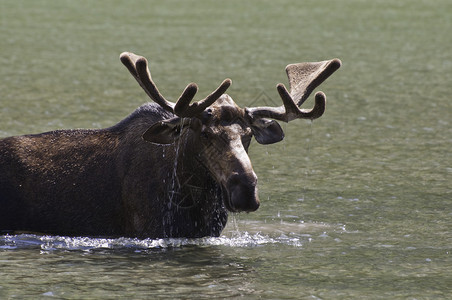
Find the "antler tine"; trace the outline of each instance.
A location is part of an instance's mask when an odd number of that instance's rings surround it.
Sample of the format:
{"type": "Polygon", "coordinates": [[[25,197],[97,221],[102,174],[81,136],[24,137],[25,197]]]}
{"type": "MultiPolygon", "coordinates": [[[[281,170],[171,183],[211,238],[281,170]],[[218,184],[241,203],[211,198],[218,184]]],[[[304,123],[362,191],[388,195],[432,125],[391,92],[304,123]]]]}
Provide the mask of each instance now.
{"type": "Polygon", "coordinates": [[[138,82],[141,86],[141,80],[138,79],[138,75],[135,67],[135,63],[138,58],[138,56],[132,53],[128,52],[124,52],[120,54],[120,59],[121,61],[127,68],[132,75],[138,82]]]}
{"type": "Polygon", "coordinates": [[[277,85],[278,92],[284,104],[279,107],[265,107],[247,108],[248,114],[252,117],[265,117],[287,122],[298,118],[311,119],[315,119],[320,117],[324,113],[326,105],[326,95],[322,92],[317,92],[315,96],[315,107],[309,110],[299,108],[309,96],[314,89],[318,86],[332,74],[341,66],[341,62],[338,58],[332,60],[313,63],[309,63],[291,64],[286,67],[286,72],[289,79],[290,87],[290,94],[286,89],[285,85],[281,83],[277,85]]]}
{"type": "Polygon", "coordinates": [[[313,108],[309,110],[305,109],[300,109],[295,103],[286,88],[283,84],[278,84],[277,89],[281,98],[283,102],[283,106],[285,110],[282,115],[278,115],[276,119],[283,120],[281,121],[289,122],[295,119],[299,118],[310,119],[314,119],[318,118],[323,115],[326,105],[326,95],[322,92],[317,92],[315,95],[315,104],[313,108]]]}
{"type": "Polygon", "coordinates": [[[138,75],[142,82],[145,90],[150,97],[163,108],[169,111],[174,112],[175,103],[169,101],[164,98],[159,91],[155,84],[152,80],[151,75],[149,71],[147,59],[143,57],[139,57],[136,61],[135,66],[136,64],[136,68],[138,75]]]}
{"type": "Polygon", "coordinates": [[[134,54],[129,52],[123,52],[120,56],[121,61],[127,68],[132,75],[143,89],[148,95],[152,99],[157,103],[163,108],[171,112],[174,112],[174,103],[166,100],[161,94],[152,80],[148,67],[148,63],[146,58],[134,54]]]}
{"type": "Polygon", "coordinates": [[[190,102],[193,98],[197,90],[197,85],[193,83],[188,85],[177,102],[174,108],[175,113],[180,116],[187,117],[191,117],[197,115],[203,111],[209,106],[215,102],[229,87],[232,83],[231,79],[227,78],[221,83],[219,87],[205,98],[196,102],[190,104],[190,102]]]}

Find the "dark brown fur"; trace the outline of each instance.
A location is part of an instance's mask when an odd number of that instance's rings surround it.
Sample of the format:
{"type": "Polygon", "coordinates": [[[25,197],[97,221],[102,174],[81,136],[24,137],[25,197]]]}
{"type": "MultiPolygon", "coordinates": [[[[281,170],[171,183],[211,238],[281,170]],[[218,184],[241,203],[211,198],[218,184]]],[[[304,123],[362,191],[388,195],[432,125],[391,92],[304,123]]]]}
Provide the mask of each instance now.
{"type": "Polygon", "coordinates": [[[0,231],[29,231],[65,235],[115,236],[166,237],[195,237],[211,235],[218,236],[226,223],[227,213],[223,205],[221,190],[202,164],[192,162],[191,144],[187,138],[185,145],[158,145],[144,141],[141,136],[152,123],[172,116],[154,104],[148,104],[138,109],[129,117],[111,128],[98,130],[64,130],[32,135],[4,138],[0,142],[0,231]],[[177,152],[179,152],[178,173],[174,173],[177,152]]]}

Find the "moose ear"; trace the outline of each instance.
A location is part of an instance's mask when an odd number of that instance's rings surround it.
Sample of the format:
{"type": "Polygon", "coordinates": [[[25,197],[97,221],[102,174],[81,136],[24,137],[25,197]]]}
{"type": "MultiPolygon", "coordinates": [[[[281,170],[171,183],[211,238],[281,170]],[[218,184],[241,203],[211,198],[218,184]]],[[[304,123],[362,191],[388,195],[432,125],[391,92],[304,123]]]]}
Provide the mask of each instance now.
{"type": "Polygon", "coordinates": [[[278,142],[284,139],[284,133],[279,123],[274,120],[267,119],[263,118],[255,119],[251,125],[251,127],[254,136],[258,143],[263,144],[270,144],[278,142]]]}
{"type": "Polygon", "coordinates": [[[200,121],[196,119],[184,118],[175,117],[167,120],[159,121],[155,123],[149,128],[146,131],[142,136],[144,140],[152,143],[166,145],[171,144],[177,140],[180,136],[183,130],[188,128],[195,129],[200,127],[200,121]]]}

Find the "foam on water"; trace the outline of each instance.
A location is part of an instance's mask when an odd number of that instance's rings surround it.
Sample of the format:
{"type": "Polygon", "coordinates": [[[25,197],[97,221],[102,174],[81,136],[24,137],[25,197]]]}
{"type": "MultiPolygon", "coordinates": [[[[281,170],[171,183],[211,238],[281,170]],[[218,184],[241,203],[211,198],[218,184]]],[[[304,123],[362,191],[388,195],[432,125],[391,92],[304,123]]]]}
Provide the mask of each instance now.
{"type": "Polygon", "coordinates": [[[261,245],[281,243],[296,246],[301,246],[303,242],[298,238],[292,238],[285,236],[274,238],[259,233],[253,234],[246,232],[232,237],[221,236],[219,237],[209,237],[196,239],[178,238],[156,239],[118,238],[102,238],[80,237],[52,236],[45,235],[43,236],[32,234],[8,235],[0,237],[0,249],[4,250],[13,249],[28,249],[39,248],[46,251],[59,250],[76,250],[85,251],[109,249],[114,250],[129,249],[138,251],[152,249],[159,249],[178,248],[191,245],[202,246],[214,245],[216,246],[245,247],[253,247],[261,245]]]}
{"type": "Polygon", "coordinates": [[[6,235],[0,236],[0,250],[17,249],[40,249],[44,251],[64,250],[85,251],[108,250],[124,250],[137,252],[155,249],[165,249],[180,248],[186,246],[215,246],[238,247],[253,247],[269,245],[282,245],[294,247],[301,247],[306,243],[311,241],[313,236],[318,236],[326,231],[345,231],[345,227],[319,223],[294,222],[294,223],[273,220],[269,222],[264,221],[246,220],[239,220],[235,214],[231,214],[231,219],[220,237],[185,238],[144,239],[123,237],[115,238],[91,237],[76,237],[29,234],[6,235]]]}
{"type": "Polygon", "coordinates": [[[0,249],[4,250],[13,249],[39,249],[47,251],[60,250],[77,250],[81,251],[102,250],[122,250],[120,249],[140,251],[143,250],[158,249],[179,248],[185,246],[207,246],[211,245],[216,246],[243,247],[253,247],[270,244],[282,244],[299,247],[303,244],[301,237],[291,237],[283,234],[278,237],[272,237],[259,233],[242,232],[233,234],[230,238],[224,235],[219,237],[208,237],[195,239],[179,238],[154,239],[120,238],[103,238],[81,237],[52,236],[46,235],[42,236],[33,234],[5,235],[0,237],[0,249]]]}
{"type": "Polygon", "coordinates": [[[40,249],[45,251],[62,250],[76,250],[80,251],[103,250],[123,250],[142,251],[154,249],[161,249],[180,248],[184,246],[216,246],[239,247],[254,247],[274,244],[297,247],[301,247],[305,243],[310,241],[313,233],[323,232],[332,226],[326,224],[318,223],[292,223],[282,222],[242,221],[238,221],[233,215],[231,221],[225,229],[223,233],[220,237],[208,237],[192,239],[186,238],[144,239],[122,237],[118,238],[82,237],[53,236],[47,235],[28,234],[8,235],[0,236],[0,250],[17,249],[40,249]]]}

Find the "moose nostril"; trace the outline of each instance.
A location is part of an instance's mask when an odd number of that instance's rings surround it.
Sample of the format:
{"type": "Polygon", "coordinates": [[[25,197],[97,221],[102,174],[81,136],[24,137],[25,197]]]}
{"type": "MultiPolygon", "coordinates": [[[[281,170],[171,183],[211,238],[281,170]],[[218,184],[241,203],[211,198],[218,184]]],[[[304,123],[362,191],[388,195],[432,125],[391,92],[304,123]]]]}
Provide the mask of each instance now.
{"type": "Polygon", "coordinates": [[[241,183],[243,180],[242,176],[241,175],[236,173],[237,174],[233,174],[228,180],[228,184],[229,186],[233,185],[237,185],[241,183]]]}
{"type": "Polygon", "coordinates": [[[257,194],[256,181],[257,183],[257,177],[253,174],[255,176],[248,176],[244,174],[235,174],[229,178],[227,186],[229,193],[229,200],[232,208],[237,211],[244,211],[249,212],[254,211],[258,209],[260,204],[257,194]]]}
{"type": "Polygon", "coordinates": [[[253,187],[257,185],[257,177],[253,171],[251,174],[243,174],[235,173],[231,176],[230,177],[227,183],[229,185],[227,186],[240,184],[253,186],[253,187]]]}
{"type": "Polygon", "coordinates": [[[249,208],[250,209],[245,210],[248,212],[256,211],[260,206],[260,202],[256,197],[255,201],[252,202],[249,208]]]}

